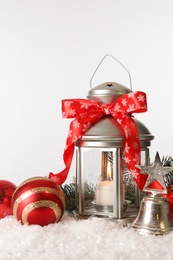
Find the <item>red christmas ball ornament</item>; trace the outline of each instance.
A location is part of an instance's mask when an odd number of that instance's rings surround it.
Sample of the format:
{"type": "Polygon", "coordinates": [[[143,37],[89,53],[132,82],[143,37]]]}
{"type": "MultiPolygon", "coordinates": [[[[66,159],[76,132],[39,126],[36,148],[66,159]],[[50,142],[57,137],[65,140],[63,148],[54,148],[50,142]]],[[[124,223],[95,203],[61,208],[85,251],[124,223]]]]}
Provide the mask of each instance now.
{"type": "Polygon", "coordinates": [[[12,198],[12,202],[13,214],[15,218],[23,224],[29,224],[27,225],[37,224],[41,226],[47,225],[51,223],[59,222],[62,217],[64,213],[65,207],[65,197],[63,192],[60,186],[53,181],[46,177],[35,177],[28,179],[20,184],[15,191],[12,198]]]}
{"type": "Polygon", "coordinates": [[[13,211],[11,206],[11,202],[12,196],[16,188],[16,185],[13,183],[9,181],[5,180],[0,180],[0,218],[5,218],[3,217],[9,216],[13,214],[13,211]]]}

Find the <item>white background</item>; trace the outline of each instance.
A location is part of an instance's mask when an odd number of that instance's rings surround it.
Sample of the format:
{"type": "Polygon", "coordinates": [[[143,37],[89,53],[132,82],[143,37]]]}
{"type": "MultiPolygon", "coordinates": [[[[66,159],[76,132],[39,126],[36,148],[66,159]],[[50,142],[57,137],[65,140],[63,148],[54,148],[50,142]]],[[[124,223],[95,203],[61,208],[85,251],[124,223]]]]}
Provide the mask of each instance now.
{"type": "MultiPolygon", "coordinates": [[[[148,109],[146,113],[135,115],[138,119],[144,123],[155,137],[151,147],[151,161],[153,161],[157,150],[161,156],[173,155],[172,121],[173,117],[172,112],[173,72],[173,2],[169,0],[52,0],[0,0],[0,179],[6,179],[18,184],[28,178],[36,176],[47,176],[50,171],[56,173],[64,169],[63,154],[70,119],[62,119],[61,112],[61,100],[68,98],[85,98],[90,88],[90,80],[100,60],[108,53],[117,58],[130,71],[134,91],[139,90],[146,92],[148,103],[148,109]]],[[[93,87],[106,81],[115,81],[129,87],[128,74],[112,59],[108,58],[93,79],[93,87]]],[[[68,181],[75,175],[75,168],[73,163],[69,174],[68,181]]]]}

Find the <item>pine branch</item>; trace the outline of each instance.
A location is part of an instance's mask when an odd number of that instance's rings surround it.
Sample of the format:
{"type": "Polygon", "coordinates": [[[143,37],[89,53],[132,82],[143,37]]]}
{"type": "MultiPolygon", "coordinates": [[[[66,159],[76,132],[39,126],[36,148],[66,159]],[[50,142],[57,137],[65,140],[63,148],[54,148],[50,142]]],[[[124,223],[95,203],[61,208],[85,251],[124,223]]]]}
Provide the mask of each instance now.
{"type": "MultiPolygon", "coordinates": [[[[161,162],[162,166],[165,167],[173,167],[173,157],[169,156],[163,156],[161,162]]],[[[171,188],[172,191],[173,181],[173,171],[168,173],[167,173],[164,178],[165,180],[166,185],[171,188]]]]}
{"type": "MultiPolygon", "coordinates": [[[[66,184],[63,186],[61,186],[62,189],[64,193],[66,202],[66,210],[68,211],[72,211],[76,209],[76,193],[77,189],[76,182],[75,178],[74,178],[72,183],[68,184],[66,184]]],[[[95,188],[90,184],[86,181],[84,184],[84,187],[85,203],[86,208],[94,199],[95,192],[95,188]]]]}

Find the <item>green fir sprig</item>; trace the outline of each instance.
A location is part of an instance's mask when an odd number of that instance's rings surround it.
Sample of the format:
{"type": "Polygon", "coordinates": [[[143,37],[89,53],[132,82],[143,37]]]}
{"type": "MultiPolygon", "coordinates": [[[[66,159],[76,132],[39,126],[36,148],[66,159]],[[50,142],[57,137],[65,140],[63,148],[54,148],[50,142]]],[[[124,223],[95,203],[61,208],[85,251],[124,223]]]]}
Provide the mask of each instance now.
{"type": "MultiPolygon", "coordinates": [[[[72,211],[76,209],[76,197],[77,187],[76,180],[74,177],[73,180],[70,184],[66,184],[62,186],[61,187],[63,191],[65,196],[66,206],[66,210],[71,212],[72,211]]],[[[94,200],[95,189],[92,184],[91,184],[86,181],[85,180],[84,186],[85,202],[86,206],[94,200]]]]}
{"type": "MultiPolygon", "coordinates": [[[[173,157],[171,156],[163,156],[161,162],[162,166],[165,167],[173,167],[173,157]]],[[[166,185],[173,191],[173,171],[168,173],[167,173],[164,178],[165,180],[166,185]]]]}

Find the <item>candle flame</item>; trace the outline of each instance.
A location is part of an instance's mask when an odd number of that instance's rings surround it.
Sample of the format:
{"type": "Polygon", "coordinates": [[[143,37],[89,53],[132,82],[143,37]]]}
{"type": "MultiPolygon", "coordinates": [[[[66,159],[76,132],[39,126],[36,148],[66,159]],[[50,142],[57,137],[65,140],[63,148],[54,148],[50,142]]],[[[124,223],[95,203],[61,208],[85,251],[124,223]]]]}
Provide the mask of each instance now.
{"type": "Polygon", "coordinates": [[[110,180],[111,180],[111,165],[109,161],[108,160],[107,169],[107,179],[110,180]]]}

